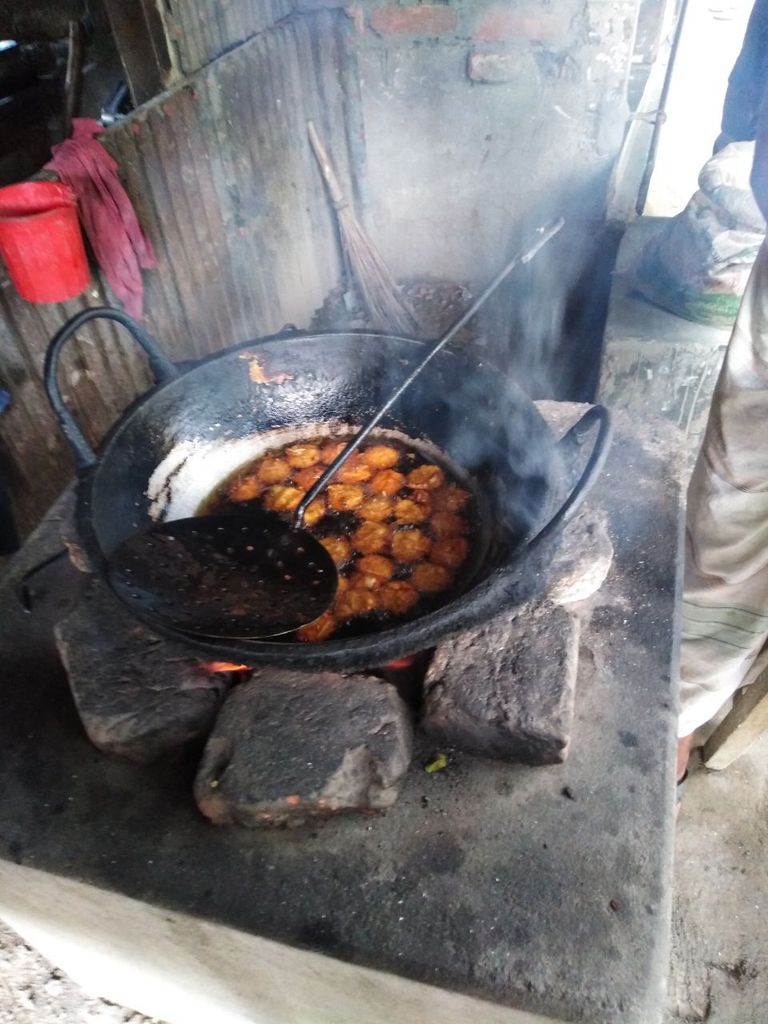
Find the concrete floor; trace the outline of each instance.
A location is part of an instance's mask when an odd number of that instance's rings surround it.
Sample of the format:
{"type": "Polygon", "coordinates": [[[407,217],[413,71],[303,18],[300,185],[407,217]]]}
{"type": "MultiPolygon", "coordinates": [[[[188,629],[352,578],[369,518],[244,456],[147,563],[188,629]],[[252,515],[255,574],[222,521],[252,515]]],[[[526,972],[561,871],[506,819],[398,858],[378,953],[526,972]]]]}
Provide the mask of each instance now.
{"type": "MultiPolygon", "coordinates": [[[[723,774],[699,770],[691,773],[678,823],[676,850],[676,887],[673,915],[673,945],[666,1024],[762,1024],[768,1017],[768,828],[768,734],[723,774]]],[[[0,925],[0,1024],[157,1024],[142,1015],[88,996],[7,928],[0,925]]]]}
{"type": "Polygon", "coordinates": [[[676,848],[676,888],[673,916],[673,944],[667,1024],[761,1024],[768,1019],[768,854],[768,735],[764,736],[725,772],[695,771],[688,780],[678,824],[676,848]]]}

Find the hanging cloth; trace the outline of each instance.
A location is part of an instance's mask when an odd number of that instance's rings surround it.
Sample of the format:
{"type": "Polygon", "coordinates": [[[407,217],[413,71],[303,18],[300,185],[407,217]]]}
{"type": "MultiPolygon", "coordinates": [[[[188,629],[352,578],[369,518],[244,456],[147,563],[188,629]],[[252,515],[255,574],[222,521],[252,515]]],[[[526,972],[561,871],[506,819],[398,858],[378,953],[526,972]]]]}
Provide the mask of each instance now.
{"type": "Polygon", "coordinates": [[[143,286],[141,268],[152,269],[157,264],[151,243],[140,227],[134,208],[118,176],[116,162],[94,137],[105,129],[94,119],[74,118],[72,137],[52,147],[53,159],[46,165],[74,190],[77,196],[81,221],[97,262],[113,292],[123,303],[128,314],[140,320],[143,314],[143,286]]]}

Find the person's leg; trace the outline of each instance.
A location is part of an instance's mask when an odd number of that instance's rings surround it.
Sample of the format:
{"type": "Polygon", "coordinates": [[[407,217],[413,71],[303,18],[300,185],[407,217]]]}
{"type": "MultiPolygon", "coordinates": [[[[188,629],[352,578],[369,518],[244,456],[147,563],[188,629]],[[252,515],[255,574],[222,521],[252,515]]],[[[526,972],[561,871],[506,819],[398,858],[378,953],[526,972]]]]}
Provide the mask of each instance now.
{"type": "Polygon", "coordinates": [[[676,773],[676,779],[678,783],[682,782],[686,776],[687,768],[692,750],[693,734],[679,738],[677,746],[676,773]]]}
{"type": "Polygon", "coordinates": [[[755,140],[759,115],[768,76],[768,0],[756,0],[748,23],[742,48],[730,75],[723,110],[720,134],[714,148],[715,153],[732,141],[755,140]]]}
{"type": "Polygon", "coordinates": [[[679,758],[687,760],[692,733],[711,718],[738,688],[753,680],[768,661],[765,651],[768,629],[768,253],[764,243],[753,268],[713,398],[706,433],[688,492],[685,577],[683,598],[680,687],[679,758]]]}

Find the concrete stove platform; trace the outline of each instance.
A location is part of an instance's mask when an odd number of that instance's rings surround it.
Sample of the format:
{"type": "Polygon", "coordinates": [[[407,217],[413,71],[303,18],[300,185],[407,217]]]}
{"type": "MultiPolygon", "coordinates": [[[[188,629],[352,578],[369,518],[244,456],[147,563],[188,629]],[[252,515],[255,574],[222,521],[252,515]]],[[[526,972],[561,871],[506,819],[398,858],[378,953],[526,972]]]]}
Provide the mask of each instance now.
{"type": "Polygon", "coordinates": [[[650,1024],[661,1020],[668,959],[673,821],[674,625],[679,537],[681,445],[675,428],[660,422],[637,424],[621,414],[611,456],[594,501],[607,510],[616,557],[607,582],[584,606],[575,729],[570,759],[563,765],[533,769],[461,756],[443,773],[427,774],[418,768],[435,750],[423,740],[399,801],[385,816],[362,821],[338,819],[313,830],[262,832],[213,827],[199,815],[189,795],[196,763],[141,769],[100,756],[82,734],[52,642],[51,621],[23,614],[13,595],[13,580],[59,545],[57,514],[44,523],[13,564],[0,593],[0,651],[4,713],[0,720],[0,916],[88,989],[178,1024],[260,1021],[283,1024],[393,1024],[573,1021],[650,1024]]]}

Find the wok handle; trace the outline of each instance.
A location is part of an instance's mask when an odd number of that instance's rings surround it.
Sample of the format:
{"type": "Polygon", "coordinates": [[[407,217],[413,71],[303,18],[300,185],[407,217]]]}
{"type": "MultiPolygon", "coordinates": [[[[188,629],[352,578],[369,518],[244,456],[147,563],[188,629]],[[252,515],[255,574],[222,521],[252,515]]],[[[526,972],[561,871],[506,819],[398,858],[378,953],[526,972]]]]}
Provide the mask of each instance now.
{"type": "Polygon", "coordinates": [[[566,445],[573,439],[580,443],[585,435],[597,422],[598,430],[588,460],[578,480],[563,503],[546,524],[526,545],[529,548],[540,542],[573,519],[602,470],[609,450],[613,431],[611,417],[607,408],[601,405],[595,405],[585,412],[560,440],[557,444],[566,445]]]}
{"type": "Polygon", "coordinates": [[[95,307],[83,311],[71,318],[54,336],[50,341],[45,360],[43,378],[46,394],[64,435],[72,449],[78,470],[83,470],[96,463],[96,456],[85,436],[64,402],[58,385],[57,374],[60,354],[64,344],[71,337],[88,321],[99,318],[112,320],[126,328],[146,354],[156,385],[162,385],[178,377],[179,372],[170,360],[164,355],[150,335],[131,317],[119,310],[108,307],[95,307]]]}

